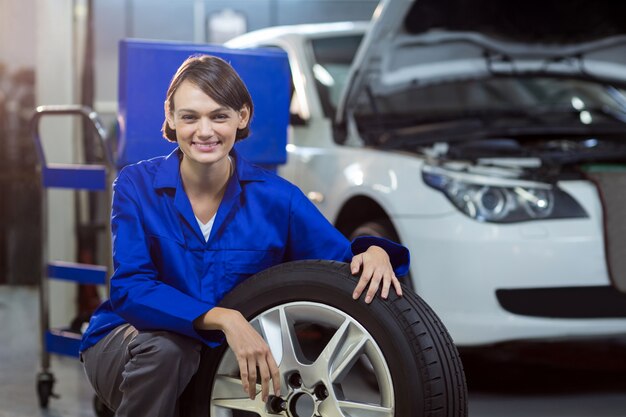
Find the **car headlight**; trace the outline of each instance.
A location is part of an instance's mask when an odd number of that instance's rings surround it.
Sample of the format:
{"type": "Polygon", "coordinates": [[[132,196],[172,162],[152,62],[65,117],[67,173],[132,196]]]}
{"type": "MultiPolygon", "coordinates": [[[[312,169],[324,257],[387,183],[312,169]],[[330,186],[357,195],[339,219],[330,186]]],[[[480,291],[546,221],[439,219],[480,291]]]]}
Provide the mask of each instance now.
{"type": "Polygon", "coordinates": [[[556,186],[549,184],[539,184],[529,185],[528,182],[519,181],[519,186],[509,179],[511,186],[506,186],[491,184],[488,177],[473,175],[469,175],[465,178],[458,178],[462,175],[445,174],[444,170],[432,169],[424,169],[422,173],[424,182],[428,185],[444,193],[454,206],[469,217],[479,221],[499,223],[508,223],[546,219],[584,218],[589,216],[582,206],[568,194],[556,186]]]}

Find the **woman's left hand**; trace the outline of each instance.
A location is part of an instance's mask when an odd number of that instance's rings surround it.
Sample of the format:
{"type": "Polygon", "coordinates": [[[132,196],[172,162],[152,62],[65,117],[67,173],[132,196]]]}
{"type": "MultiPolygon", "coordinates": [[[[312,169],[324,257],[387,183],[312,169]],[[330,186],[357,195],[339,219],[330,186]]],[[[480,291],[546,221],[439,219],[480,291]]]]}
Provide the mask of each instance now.
{"type": "Polygon", "coordinates": [[[369,287],[366,294],[365,302],[369,304],[373,299],[382,283],[381,298],[386,299],[392,284],[398,296],[402,296],[402,291],[400,283],[394,272],[387,253],[381,248],[377,246],[370,246],[366,251],[353,257],[351,263],[351,271],[354,276],[362,271],[359,281],[353,293],[353,299],[358,299],[369,283],[369,287]]]}

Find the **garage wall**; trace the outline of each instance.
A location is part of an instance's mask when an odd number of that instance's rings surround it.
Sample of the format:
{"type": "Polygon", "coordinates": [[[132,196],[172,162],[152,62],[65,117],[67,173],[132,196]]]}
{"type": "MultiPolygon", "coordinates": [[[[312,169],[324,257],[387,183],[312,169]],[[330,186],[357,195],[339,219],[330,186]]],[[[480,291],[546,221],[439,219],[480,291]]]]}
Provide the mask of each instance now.
{"type": "Polygon", "coordinates": [[[22,0],[16,1],[4,0],[0,0],[0,64],[5,65],[10,73],[24,67],[32,68],[35,63],[35,50],[34,46],[36,37],[34,12],[35,6],[35,0],[22,0]]]}
{"type": "Polygon", "coordinates": [[[27,113],[33,106],[33,71],[36,59],[35,42],[35,0],[0,0],[0,284],[9,283],[31,284],[39,281],[40,273],[39,262],[32,262],[39,257],[39,227],[40,221],[38,178],[35,172],[35,159],[28,129],[29,117],[27,113]]]}
{"type": "Polygon", "coordinates": [[[117,44],[120,39],[128,37],[150,39],[188,41],[209,41],[206,29],[206,20],[213,14],[228,8],[244,15],[248,31],[278,25],[355,20],[369,20],[378,3],[378,0],[211,0],[109,0],[94,2],[95,9],[96,81],[96,109],[112,122],[112,115],[116,113],[117,90],[117,44]]]}

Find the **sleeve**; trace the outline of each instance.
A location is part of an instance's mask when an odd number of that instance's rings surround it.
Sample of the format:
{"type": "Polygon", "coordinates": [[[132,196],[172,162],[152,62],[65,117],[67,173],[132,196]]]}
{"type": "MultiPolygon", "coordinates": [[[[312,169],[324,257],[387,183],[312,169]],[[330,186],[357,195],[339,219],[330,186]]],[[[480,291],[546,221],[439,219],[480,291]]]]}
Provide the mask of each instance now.
{"type": "Polygon", "coordinates": [[[123,170],[114,184],[111,224],[112,228],[114,273],[110,281],[110,300],[114,311],[139,330],[164,330],[179,333],[203,341],[210,345],[220,341],[221,332],[197,332],[193,325],[195,319],[215,306],[200,301],[159,280],[158,273],[151,258],[148,240],[143,226],[140,200],[134,186],[123,170]]]}
{"type": "Polygon", "coordinates": [[[342,235],[321,213],[298,188],[295,187],[291,197],[288,244],[286,252],[288,260],[317,259],[325,259],[350,262],[354,255],[364,252],[371,246],[378,246],[385,250],[389,256],[396,275],[401,276],[408,274],[410,259],[410,255],[407,248],[399,244],[383,238],[371,236],[358,237],[351,242],[342,235]]]}

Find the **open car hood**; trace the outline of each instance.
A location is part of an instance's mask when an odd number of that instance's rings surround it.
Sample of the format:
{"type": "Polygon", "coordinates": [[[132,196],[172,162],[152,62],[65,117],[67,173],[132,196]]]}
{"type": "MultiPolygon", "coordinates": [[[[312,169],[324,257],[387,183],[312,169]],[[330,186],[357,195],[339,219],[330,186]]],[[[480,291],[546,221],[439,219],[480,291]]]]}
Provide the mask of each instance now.
{"type": "Polygon", "coordinates": [[[372,95],[383,95],[415,85],[498,76],[528,76],[539,75],[577,77],[611,83],[626,84],[626,3],[610,0],[581,1],[537,0],[510,3],[498,0],[382,0],[372,17],[372,24],[357,52],[337,113],[340,123],[365,88],[372,95]]]}

